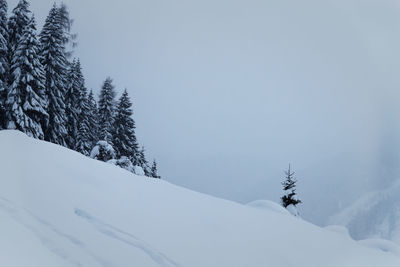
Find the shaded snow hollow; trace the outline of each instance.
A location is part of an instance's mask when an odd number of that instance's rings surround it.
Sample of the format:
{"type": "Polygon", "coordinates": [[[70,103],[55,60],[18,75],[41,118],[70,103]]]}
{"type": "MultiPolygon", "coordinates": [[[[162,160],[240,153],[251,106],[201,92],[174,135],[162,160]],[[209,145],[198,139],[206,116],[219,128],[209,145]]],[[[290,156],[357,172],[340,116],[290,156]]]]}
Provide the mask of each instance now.
{"type": "Polygon", "coordinates": [[[153,267],[267,267],[314,267],[337,267],[400,266],[400,258],[388,244],[361,244],[340,233],[320,228],[288,214],[270,202],[253,203],[251,207],[212,197],[184,189],[161,180],[139,177],[120,168],[82,156],[78,153],[59,146],[29,138],[17,131],[1,131],[0,136],[0,160],[1,164],[0,193],[0,266],[15,267],[33,266],[50,267],[58,266],[121,267],[128,266],[153,267]]]}

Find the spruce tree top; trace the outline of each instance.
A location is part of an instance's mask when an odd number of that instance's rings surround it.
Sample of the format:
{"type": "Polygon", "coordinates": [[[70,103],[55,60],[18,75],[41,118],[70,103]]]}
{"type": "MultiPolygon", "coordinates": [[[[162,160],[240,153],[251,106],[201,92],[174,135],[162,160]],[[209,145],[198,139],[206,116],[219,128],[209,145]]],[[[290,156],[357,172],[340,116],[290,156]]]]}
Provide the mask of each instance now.
{"type": "Polygon", "coordinates": [[[153,163],[151,169],[151,177],[159,179],[161,179],[161,176],[158,175],[157,164],[156,160],[154,158],[153,163]]]}
{"type": "Polygon", "coordinates": [[[16,7],[13,10],[8,23],[9,35],[9,40],[10,48],[13,52],[15,50],[19,40],[25,27],[28,25],[30,18],[31,12],[29,9],[30,3],[25,0],[20,0],[16,7]]]}
{"type": "Polygon", "coordinates": [[[4,0],[0,0],[0,79],[3,83],[6,79],[6,73],[8,69],[8,64],[7,59],[8,49],[7,45],[8,45],[8,37],[7,16],[7,2],[4,0]]]}
{"type": "Polygon", "coordinates": [[[294,172],[291,171],[291,167],[289,163],[289,166],[288,171],[285,171],[286,177],[284,182],[282,182],[283,189],[285,193],[281,198],[282,205],[286,208],[290,205],[296,206],[297,205],[303,202],[295,197],[296,195],[296,185],[297,181],[294,178],[294,172]]]}
{"type": "Polygon", "coordinates": [[[47,103],[45,98],[43,68],[40,62],[38,53],[39,43],[36,37],[36,30],[34,17],[24,29],[24,30],[12,60],[11,73],[13,82],[10,86],[7,99],[8,113],[7,117],[8,121],[8,127],[13,129],[15,128],[24,132],[33,137],[43,139],[43,133],[41,124],[46,124],[48,116],[46,111],[47,103]]]}
{"type": "Polygon", "coordinates": [[[67,134],[66,123],[65,105],[64,100],[67,87],[67,69],[68,63],[66,58],[65,43],[65,30],[62,22],[60,9],[54,4],[47,17],[40,36],[41,48],[41,62],[45,71],[45,81],[46,91],[48,98],[48,104],[49,122],[45,130],[45,140],[62,145],[66,146],[65,138],[67,134]]]}
{"type": "Polygon", "coordinates": [[[126,90],[125,90],[119,100],[117,108],[116,113],[114,124],[113,141],[117,154],[120,157],[124,156],[129,158],[135,165],[137,162],[137,156],[139,148],[137,142],[135,132],[135,123],[132,117],[133,113],[132,108],[132,104],[130,100],[129,96],[126,90]]]}
{"type": "Polygon", "coordinates": [[[7,2],[4,0],[0,0],[0,129],[4,128],[6,123],[5,116],[6,118],[5,112],[6,108],[5,107],[6,104],[8,83],[9,77],[8,78],[9,70],[9,61],[10,61],[8,53],[8,43],[7,10],[7,2]]]}
{"type": "Polygon", "coordinates": [[[106,141],[111,144],[113,140],[112,135],[114,122],[115,102],[115,97],[116,95],[114,87],[112,83],[112,79],[108,77],[105,81],[101,89],[98,105],[99,125],[99,139],[106,141]]]}

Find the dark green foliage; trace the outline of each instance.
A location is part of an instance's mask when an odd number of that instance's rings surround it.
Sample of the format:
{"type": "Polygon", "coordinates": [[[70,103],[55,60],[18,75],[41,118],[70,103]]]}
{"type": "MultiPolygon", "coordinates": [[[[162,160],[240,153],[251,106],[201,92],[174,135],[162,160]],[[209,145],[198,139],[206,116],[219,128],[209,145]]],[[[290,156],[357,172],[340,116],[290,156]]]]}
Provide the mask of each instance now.
{"type": "Polygon", "coordinates": [[[286,177],[285,181],[283,182],[282,183],[283,189],[285,193],[281,198],[281,202],[283,206],[285,208],[291,205],[295,206],[303,202],[295,197],[296,195],[296,182],[297,182],[294,178],[294,172],[291,172],[290,165],[289,163],[289,167],[288,171],[285,171],[286,177]]]}
{"type": "Polygon", "coordinates": [[[115,152],[112,146],[113,145],[111,145],[105,141],[99,141],[93,149],[92,149],[90,157],[94,158],[95,159],[106,162],[110,160],[115,159],[115,152]]]}
{"type": "MultiPolygon", "coordinates": [[[[78,141],[78,132],[80,128],[89,128],[88,121],[89,111],[87,96],[87,90],[85,86],[84,78],[82,72],[80,61],[74,59],[69,68],[68,80],[67,89],[65,97],[65,101],[67,122],[66,126],[68,134],[66,140],[67,146],[72,149],[75,149],[78,141]],[[82,122],[87,125],[82,125],[81,121],[82,122]]],[[[82,134],[81,136],[80,142],[82,142],[82,134]]],[[[93,145],[89,145],[90,149],[93,145]]]]}
{"type": "Polygon", "coordinates": [[[8,84],[9,76],[8,78],[9,68],[8,41],[7,12],[7,2],[4,0],[0,0],[0,129],[6,128],[6,110],[5,108],[8,90],[8,84]]]}
{"type": "Polygon", "coordinates": [[[113,137],[112,137],[114,122],[115,102],[115,98],[116,94],[111,78],[107,78],[104,83],[101,90],[98,105],[99,127],[99,139],[106,141],[112,145],[113,137]]]}
{"type": "Polygon", "coordinates": [[[46,20],[40,35],[41,47],[41,62],[44,67],[45,73],[45,85],[48,102],[48,107],[47,111],[49,115],[49,122],[45,127],[45,139],[48,141],[65,146],[67,145],[65,140],[67,133],[66,125],[67,121],[65,110],[66,109],[64,99],[66,91],[67,77],[67,69],[68,63],[66,59],[64,25],[61,18],[60,9],[54,4],[46,20]]]}
{"type": "Polygon", "coordinates": [[[119,101],[116,112],[114,123],[113,140],[114,148],[116,151],[117,157],[122,157],[124,156],[128,158],[136,165],[137,160],[136,156],[137,156],[139,150],[136,138],[135,131],[135,123],[132,117],[133,113],[132,108],[132,104],[129,98],[127,91],[125,90],[122,95],[119,101]]]}
{"type": "Polygon", "coordinates": [[[161,176],[158,175],[157,164],[155,159],[154,158],[153,163],[151,169],[151,177],[159,179],[161,179],[161,176]]]}
{"type": "Polygon", "coordinates": [[[78,124],[79,106],[80,90],[81,90],[80,86],[80,82],[78,78],[77,68],[75,58],[74,61],[70,64],[68,74],[66,93],[64,98],[65,106],[65,113],[67,120],[66,125],[67,135],[65,140],[68,147],[74,149],[76,144],[76,140],[78,131],[78,124]]]}
{"type": "Polygon", "coordinates": [[[16,7],[13,9],[12,14],[8,22],[8,34],[9,56],[10,62],[12,61],[13,54],[17,47],[19,41],[22,35],[23,30],[27,26],[31,16],[31,12],[29,8],[30,5],[28,1],[24,0],[20,0],[16,7]]]}
{"type": "Polygon", "coordinates": [[[40,62],[38,53],[39,47],[39,43],[36,37],[36,28],[34,19],[33,17],[23,31],[18,45],[13,56],[11,70],[11,75],[13,82],[10,86],[6,103],[7,109],[7,127],[11,129],[17,129],[28,134],[28,135],[43,140],[44,136],[41,125],[47,123],[48,115],[46,111],[47,104],[45,99],[44,80],[43,68],[40,62]]]}
{"type": "Polygon", "coordinates": [[[94,98],[93,91],[91,90],[88,96],[88,108],[89,110],[87,115],[88,123],[90,131],[89,136],[89,141],[91,145],[91,147],[95,146],[96,142],[99,140],[98,125],[98,120],[99,122],[98,116],[98,112],[96,100],[94,98]]]}
{"type": "Polygon", "coordinates": [[[142,145],[142,149],[139,152],[137,157],[137,161],[138,160],[136,165],[142,167],[142,168],[144,172],[145,176],[151,177],[151,172],[150,168],[148,164],[148,162],[145,156],[145,149],[142,145]]]}
{"type": "Polygon", "coordinates": [[[84,78],[82,72],[80,61],[79,60],[75,63],[76,75],[78,80],[79,96],[77,100],[77,131],[74,149],[79,152],[85,155],[89,155],[90,151],[92,147],[90,132],[91,131],[90,126],[90,111],[89,100],[87,94],[87,90],[85,86],[84,78]]]}

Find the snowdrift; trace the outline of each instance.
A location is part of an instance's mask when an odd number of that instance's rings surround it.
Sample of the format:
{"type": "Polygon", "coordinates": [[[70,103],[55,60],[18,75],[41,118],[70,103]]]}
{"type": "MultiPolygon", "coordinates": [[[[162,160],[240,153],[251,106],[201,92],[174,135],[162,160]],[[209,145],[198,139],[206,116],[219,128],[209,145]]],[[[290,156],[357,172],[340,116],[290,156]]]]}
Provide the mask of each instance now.
{"type": "Polygon", "coordinates": [[[122,267],[127,266],[150,267],[287,267],[297,266],[314,267],[353,267],[400,266],[400,259],[395,249],[388,249],[387,244],[377,246],[363,245],[342,234],[320,228],[281,211],[269,203],[253,205],[268,207],[261,209],[242,205],[187,190],[159,180],[137,176],[120,168],[88,158],[62,147],[29,138],[16,131],[1,131],[0,136],[0,160],[1,164],[0,193],[0,266],[14,267],[35,266],[47,267],[76,266],[122,267]]]}

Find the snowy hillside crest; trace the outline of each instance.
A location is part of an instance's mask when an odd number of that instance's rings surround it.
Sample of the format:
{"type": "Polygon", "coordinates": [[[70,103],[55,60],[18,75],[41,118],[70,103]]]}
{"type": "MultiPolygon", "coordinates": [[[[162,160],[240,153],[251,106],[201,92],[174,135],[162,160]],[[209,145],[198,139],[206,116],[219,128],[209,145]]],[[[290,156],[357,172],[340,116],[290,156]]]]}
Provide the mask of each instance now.
{"type": "Polygon", "coordinates": [[[92,159],[61,146],[30,138],[17,131],[0,131],[0,160],[3,174],[0,180],[0,246],[0,266],[14,267],[29,266],[84,266],[95,267],[99,266],[194,267],[248,266],[257,267],[325,266],[374,267],[378,266],[393,267],[400,266],[397,246],[380,240],[372,240],[357,242],[342,233],[323,229],[294,217],[278,204],[268,201],[258,201],[247,206],[187,190],[158,179],[148,179],[123,170],[119,167],[92,159]],[[28,159],[24,168],[20,168],[21,155],[28,159]],[[287,253],[288,248],[293,249],[293,253],[287,253]]]}

